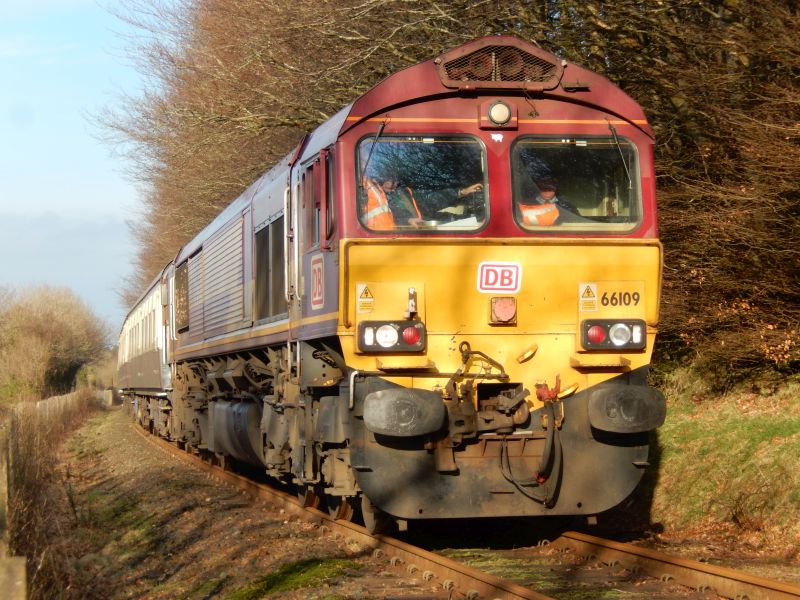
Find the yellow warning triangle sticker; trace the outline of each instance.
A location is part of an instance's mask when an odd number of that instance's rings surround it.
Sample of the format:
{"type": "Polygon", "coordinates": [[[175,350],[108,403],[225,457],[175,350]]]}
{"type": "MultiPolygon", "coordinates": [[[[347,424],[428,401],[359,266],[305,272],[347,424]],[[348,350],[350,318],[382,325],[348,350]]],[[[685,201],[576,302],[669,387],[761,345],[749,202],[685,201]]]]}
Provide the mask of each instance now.
{"type": "Polygon", "coordinates": [[[366,285],[358,298],[365,299],[371,299],[374,297],[366,285]]]}
{"type": "Polygon", "coordinates": [[[590,286],[587,285],[584,289],[583,293],[582,294],[582,298],[594,298],[595,296],[590,286]]]}

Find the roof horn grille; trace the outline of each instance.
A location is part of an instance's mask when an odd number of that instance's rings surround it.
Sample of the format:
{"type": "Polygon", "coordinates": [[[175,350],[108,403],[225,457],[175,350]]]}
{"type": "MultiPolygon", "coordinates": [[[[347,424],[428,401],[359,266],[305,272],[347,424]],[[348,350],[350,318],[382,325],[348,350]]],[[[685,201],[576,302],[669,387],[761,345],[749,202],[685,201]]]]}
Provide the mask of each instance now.
{"type": "Polygon", "coordinates": [[[511,45],[488,45],[476,49],[473,43],[446,54],[435,60],[444,86],[465,89],[488,88],[523,88],[531,90],[551,89],[557,86],[563,73],[563,66],[557,57],[533,47],[523,48],[511,45]]]}

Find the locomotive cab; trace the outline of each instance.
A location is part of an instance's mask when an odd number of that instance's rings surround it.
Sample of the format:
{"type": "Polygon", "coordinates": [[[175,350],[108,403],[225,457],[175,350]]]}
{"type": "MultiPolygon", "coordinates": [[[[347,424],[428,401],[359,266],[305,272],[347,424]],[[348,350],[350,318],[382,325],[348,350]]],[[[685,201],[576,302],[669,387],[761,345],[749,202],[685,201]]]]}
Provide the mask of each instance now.
{"type": "Polygon", "coordinates": [[[338,332],[344,359],[352,370],[346,391],[353,407],[350,447],[358,485],[373,507],[400,519],[535,515],[595,514],[616,505],[633,491],[648,463],[648,433],[664,422],[665,406],[663,395],[645,384],[658,316],[661,258],[656,226],[651,134],[639,107],[607,81],[516,40],[498,38],[469,45],[424,65],[397,74],[385,84],[388,90],[414,88],[412,70],[453,62],[494,65],[487,76],[466,67],[450,95],[422,97],[415,103],[390,102],[374,112],[370,94],[381,95],[384,83],[354,104],[349,120],[355,123],[339,138],[346,157],[340,190],[345,220],[340,248],[341,322],[338,332]],[[553,67],[547,80],[531,93],[532,81],[505,81],[502,66],[513,51],[524,64],[546,59],[553,67]],[[567,76],[586,83],[576,91],[562,84],[567,76]],[[608,97],[621,102],[605,106],[608,97]]]}

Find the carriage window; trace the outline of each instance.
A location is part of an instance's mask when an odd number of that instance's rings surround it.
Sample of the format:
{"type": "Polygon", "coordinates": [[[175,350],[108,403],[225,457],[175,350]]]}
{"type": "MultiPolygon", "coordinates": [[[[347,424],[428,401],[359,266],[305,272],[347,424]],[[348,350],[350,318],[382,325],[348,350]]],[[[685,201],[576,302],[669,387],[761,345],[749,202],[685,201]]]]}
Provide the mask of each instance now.
{"type": "Polygon", "coordinates": [[[561,230],[623,231],[632,229],[641,221],[641,204],[637,155],[634,145],[623,138],[564,138],[554,139],[526,137],[518,140],[513,147],[511,155],[514,214],[519,225],[528,230],[545,231],[557,227],[561,230]]]}
{"type": "Polygon", "coordinates": [[[360,141],[357,158],[358,210],[360,222],[369,229],[379,231],[427,232],[432,231],[473,231],[485,225],[488,213],[488,201],[484,148],[476,138],[448,136],[414,136],[410,137],[388,136],[377,138],[370,136],[360,141]]]}

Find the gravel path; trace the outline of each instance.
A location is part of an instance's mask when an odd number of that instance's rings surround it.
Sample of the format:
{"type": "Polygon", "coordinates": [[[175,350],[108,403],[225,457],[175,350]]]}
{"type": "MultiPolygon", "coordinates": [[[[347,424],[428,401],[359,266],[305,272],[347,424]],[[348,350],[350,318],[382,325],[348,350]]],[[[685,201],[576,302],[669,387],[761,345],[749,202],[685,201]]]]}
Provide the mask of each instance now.
{"type": "Polygon", "coordinates": [[[121,407],[99,413],[72,437],[66,457],[66,483],[78,526],[69,535],[75,536],[75,546],[83,548],[76,566],[92,576],[93,589],[85,591],[85,597],[124,598],[261,598],[338,598],[431,597],[434,591],[429,584],[416,579],[399,579],[397,573],[384,571],[367,550],[340,539],[319,526],[301,521],[262,500],[257,500],[197,470],[155,446],[138,434],[121,407]],[[271,574],[276,581],[263,580],[271,574]],[[300,585],[292,591],[278,591],[300,585]]]}

